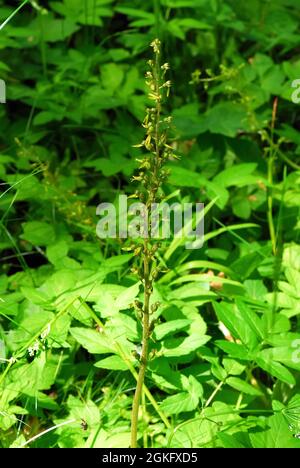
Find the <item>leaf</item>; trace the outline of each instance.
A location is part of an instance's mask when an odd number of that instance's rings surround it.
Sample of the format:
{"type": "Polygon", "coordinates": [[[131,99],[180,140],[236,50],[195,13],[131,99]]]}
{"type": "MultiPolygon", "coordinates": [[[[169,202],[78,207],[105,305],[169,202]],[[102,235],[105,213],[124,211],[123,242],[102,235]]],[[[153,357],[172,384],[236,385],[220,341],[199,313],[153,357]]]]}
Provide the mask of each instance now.
{"type": "Polygon", "coordinates": [[[243,283],[246,289],[248,294],[251,298],[256,300],[265,301],[266,295],[268,291],[264,284],[262,280],[247,280],[243,283]]]}
{"type": "Polygon", "coordinates": [[[91,436],[86,440],[85,448],[91,448],[89,447],[98,448],[128,448],[130,445],[130,432],[120,432],[120,428],[116,428],[114,433],[112,435],[111,431],[107,432],[102,428],[95,433],[91,433],[91,436]]]}
{"type": "Polygon", "coordinates": [[[8,332],[7,341],[11,349],[14,350],[18,349],[26,344],[33,337],[38,333],[43,331],[47,324],[54,318],[54,314],[51,311],[43,310],[40,306],[31,304],[24,311],[22,319],[18,324],[18,326],[16,329],[12,329],[8,332]]]}
{"type": "Polygon", "coordinates": [[[182,412],[191,411],[195,409],[203,395],[203,389],[201,384],[191,375],[186,381],[184,387],[189,392],[181,392],[166,398],[161,404],[160,407],[165,413],[166,415],[177,414],[182,412]]]}
{"type": "Polygon", "coordinates": [[[33,118],[33,123],[35,126],[42,125],[46,124],[50,122],[62,120],[62,116],[57,114],[57,113],[46,111],[42,111],[35,115],[34,120],[33,118]]]}
{"type": "Polygon", "coordinates": [[[248,125],[247,125],[245,108],[242,105],[231,102],[222,102],[213,107],[206,112],[206,123],[208,130],[212,133],[217,134],[221,134],[230,137],[235,137],[239,130],[244,130],[248,129],[248,125]]]}
{"type": "Polygon", "coordinates": [[[263,260],[269,255],[270,251],[269,246],[262,246],[264,247],[259,246],[255,251],[242,255],[236,260],[231,264],[231,268],[234,270],[236,274],[240,276],[241,279],[245,279],[249,277],[254,270],[261,265],[263,260]]]}
{"type": "Polygon", "coordinates": [[[172,171],[169,178],[169,182],[174,185],[179,186],[192,187],[200,189],[201,185],[206,187],[207,183],[207,179],[202,175],[198,173],[181,167],[173,166],[167,166],[172,171]]]}
{"type": "Polygon", "coordinates": [[[297,344],[296,340],[294,347],[292,341],[291,346],[283,346],[270,348],[262,350],[257,356],[267,361],[277,361],[293,369],[300,371],[300,339],[297,344]]]}
{"type": "Polygon", "coordinates": [[[44,292],[37,289],[35,289],[31,287],[23,286],[22,288],[21,286],[21,291],[25,298],[27,299],[34,304],[39,305],[46,304],[49,300],[49,296],[44,292]]]}
{"type": "Polygon", "coordinates": [[[92,354],[104,354],[108,353],[115,352],[115,348],[113,343],[106,337],[98,331],[86,328],[74,327],[69,330],[71,334],[75,340],[92,354]]]}
{"type": "Polygon", "coordinates": [[[137,283],[127,288],[122,292],[117,297],[114,305],[117,310],[123,310],[128,308],[130,304],[132,304],[134,300],[137,296],[139,294],[140,282],[137,282],[137,283]]]}
{"type": "Polygon", "coordinates": [[[104,263],[103,261],[103,265],[106,269],[107,268],[111,269],[111,271],[116,271],[131,260],[133,256],[133,254],[125,254],[121,255],[118,255],[105,259],[104,263]]]}
{"type": "Polygon", "coordinates": [[[124,73],[121,67],[121,66],[118,65],[114,63],[109,63],[102,65],[101,70],[102,81],[105,88],[107,88],[114,92],[115,91],[119,88],[122,82],[124,77],[124,73]]]}
{"type": "Polygon", "coordinates": [[[204,391],[202,386],[200,382],[192,375],[188,375],[190,376],[187,378],[183,378],[186,376],[182,376],[184,390],[189,391],[187,392],[191,395],[192,399],[197,399],[202,400],[204,391]]]}
{"type": "Polygon", "coordinates": [[[34,39],[40,41],[53,42],[62,41],[71,35],[79,29],[79,27],[74,21],[69,18],[59,19],[54,19],[53,14],[48,12],[48,15],[42,15],[41,18],[38,18],[32,21],[29,26],[34,39]]]}
{"type": "Polygon", "coordinates": [[[248,198],[245,198],[245,194],[241,193],[234,196],[232,200],[232,209],[234,214],[238,217],[246,220],[250,218],[251,212],[251,204],[248,198]]]}
{"type": "Polygon", "coordinates": [[[264,370],[280,380],[290,385],[295,385],[295,379],[294,377],[289,370],[288,370],[282,365],[279,362],[265,361],[264,356],[260,357],[257,357],[256,360],[257,364],[264,370]]]}
{"type": "Polygon", "coordinates": [[[52,275],[43,285],[40,290],[44,291],[50,298],[56,298],[62,294],[73,290],[77,280],[77,275],[76,271],[68,269],[60,269],[52,275]]]}
{"type": "Polygon", "coordinates": [[[227,374],[234,375],[240,375],[245,369],[245,365],[240,364],[238,361],[232,359],[226,358],[224,358],[222,362],[223,365],[227,373],[227,374]]]}
{"type": "Polygon", "coordinates": [[[300,271],[300,245],[295,244],[291,244],[286,246],[283,253],[283,265],[295,269],[296,271],[300,271]]]}
{"type": "Polygon", "coordinates": [[[35,221],[31,221],[22,224],[23,230],[24,233],[19,237],[26,240],[34,245],[42,246],[46,246],[52,244],[55,240],[55,232],[53,226],[45,222],[35,221]]]}
{"type": "Polygon", "coordinates": [[[128,370],[128,367],[124,362],[121,357],[117,355],[113,355],[101,360],[96,362],[94,365],[95,367],[113,370],[117,370],[126,371],[128,370]]]}
{"type": "Polygon", "coordinates": [[[242,301],[238,299],[235,301],[243,319],[246,322],[256,335],[258,337],[263,340],[264,340],[266,335],[265,330],[263,326],[263,324],[257,314],[247,305],[242,301]]]}
{"type": "Polygon", "coordinates": [[[213,28],[208,24],[202,21],[197,20],[199,19],[189,18],[180,18],[172,20],[173,22],[176,21],[177,21],[178,25],[188,30],[191,29],[196,29],[205,30],[213,28]]]}
{"type": "Polygon", "coordinates": [[[54,244],[47,247],[46,252],[48,258],[51,263],[55,265],[60,265],[63,258],[66,257],[69,249],[69,247],[68,243],[64,240],[60,240],[54,244]]]}
{"type": "Polygon", "coordinates": [[[106,328],[108,333],[113,336],[116,341],[118,341],[123,337],[131,341],[138,341],[142,339],[138,331],[138,326],[137,321],[128,315],[121,313],[117,313],[112,316],[107,324],[106,328]]]}
{"type": "Polygon", "coordinates": [[[149,19],[150,18],[154,20],[154,16],[153,14],[148,12],[141,9],[132,8],[128,7],[121,7],[119,6],[115,8],[115,11],[117,11],[126,15],[130,17],[134,17],[141,18],[149,19]]]}
{"type": "Polygon", "coordinates": [[[235,377],[229,377],[226,379],[226,383],[233,388],[241,392],[249,395],[258,396],[262,396],[263,394],[261,391],[253,387],[253,386],[239,378],[235,377]]]}
{"type": "Polygon", "coordinates": [[[163,345],[162,352],[165,357],[173,357],[184,356],[194,352],[208,341],[209,341],[210,337],[206,335],[200,336],[196,333],[185,338],[170,338],[163,341],[163,345]]]}
{"type": "Polygon", "coordinates": [[[229,330],[234,337],[240,339],[243,343],[247,345],[252,349],[256,346],[257,340],[255,334],[249,326],[244,320],[239,310],[232,304],[229,304],[224,302],[218,303],[212,303],[218,318],[229,330]]]}
{"type": "Polygon", "coordinates": [[[243,164],[234,165],[222,171],[214,178],[214,182],[224,187],[235,186],[241,187],[245,185],[257,184],[258,180],[261,180],[261,177],[256,177],[251,175],[255,170],[258,164],[254,163],[241,163],[243,164]]]}
{"type": "Polygon", "coordinates": [[[75,419],[80,422],[82,419],[86,422],[89,427],[98,426],[100,422],[100,413],[99,409],[95,403],[91,400],[82,401],[81,399],[77,398],[70,394],[67,401],[67,406],[70,412],[70,417],[75,419]]]}
{"type": "Polygon", "coordinates": [[[289,431],[288,426],[282,414],[276,414],[268,419],[269,427],[270,428],[262,432],[257,432],[249,434],[250,439],[254,448],[300,448],[300,440],[294,438],[291,432],[289,431]]]}
{"type": "Polygon", "coordinates": [[[23,434],[20,435],[11,443],[10,448],[18,448],[27,442],[26,441],[26,440],[23,434]]]}
{"type": "Polygon", "coordinates": [[[60,347],[66,348],[70,346],[67,342],[67,338],[69,331],[69,330],[71,323],[71,318],[68,314],[64,314],[57,318],[54,323],[51,327],[48,337],[49,341],[51,338],[51,346],[54,348],[62,348],[60,347]]]}
{"type": "Polygon", "coordinates": [[[241,443],[236,437],[225,432],[220,431],[217,435],[219,439],[220,439],[222,443],[224,448],[246,448],[246,446],[241,443]]]}
{"type": "Polygon", "coordinates": [[[230,406],[220,402],[216,402],[210,407],[205,409],[202,415],[189,420],[185,420],[183,424],[178,425],[175,429],[172,434],[170,446],[178,448],[187,448],[206,447],[208,448],[216,446],[216,436],[220,429],[219,422],[222,426],[227,425],[232,425],[240,423],[241,418],[236,414],[232,413],[230,406]]]}
{"type": "Polygon", "coordinates": [[[251,355],[245,346],[240,344],[230,342],[223,340],[216,340],[215,343],[217,346],[234,358],[244,360],[251,360],[251,355]]]}
{"type": "Polygon", "coordinates": [[[164,399],[159,408],[167,415],[177,414],[194,410],[198,406],[199,398],[195,395],[191,395],[186,392],[181,392],[164,399]]]}
{"type": "Polygon", "coordinates": [[[165,323],[161,324],[155,326],[155,332],[154,330],[156,340],[160,341],[162,339],[168,335],[179,331],[186,328],[191,324],[191,320],[182,319],[182,320],[178,319],[180,320],[172,320],[165,323]]]}

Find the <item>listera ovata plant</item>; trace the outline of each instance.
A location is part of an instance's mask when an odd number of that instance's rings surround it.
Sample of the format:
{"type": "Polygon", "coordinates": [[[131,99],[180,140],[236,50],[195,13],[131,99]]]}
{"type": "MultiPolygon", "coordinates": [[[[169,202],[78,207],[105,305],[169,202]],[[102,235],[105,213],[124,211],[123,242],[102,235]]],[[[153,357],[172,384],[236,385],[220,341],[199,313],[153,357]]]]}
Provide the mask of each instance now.
{"type": "Polygon", "coordinates": [[[155,39],[151,44],[153,51],[154,58],[148,61],[149,69],[146,73],[146,84],[149,89],[148,96],[154,106],[146,109],[146,116],[142,124],[145,129],[145,138],[143,142],[135,146],[145,148],[145,157],[138,160],[139,166],[138,173],[132,178],[141,186],[133,195],[145,205],[145,220],[144,227],[146,234],[141,232],[142,241],[135,247],[135,254],[138,259],[133,270],[139,277],[142,283],[144,291],[144,297],[143,302],[136,301],[135,306],[142,323],[142,346],[139,361],[139,371],[132,408],[131,425],[131,448],[137,447],[138,418],[141,398],[149,356],[149,340],[154,328],[154,321],[151,316],[157,311],[160,303],[152,303],[151,298],[153,291],[153,285],[160,271],[160,267],[157,255],[160,244],[151,240],[149,234],[153,228],[151,221],[152,216],[148,216],[153,205],[162,201],[163,197],[162,186],[168,176],[168,171],[164,168],[166,161],[173,157],[173,149],[168,143],[168,132],[171,122],[171,116],[163,117],[162,106],[170,91],[171,82],[165,78],[169,67],[168,63],[161,64],[161,44],[159,39],[155,39]]]}

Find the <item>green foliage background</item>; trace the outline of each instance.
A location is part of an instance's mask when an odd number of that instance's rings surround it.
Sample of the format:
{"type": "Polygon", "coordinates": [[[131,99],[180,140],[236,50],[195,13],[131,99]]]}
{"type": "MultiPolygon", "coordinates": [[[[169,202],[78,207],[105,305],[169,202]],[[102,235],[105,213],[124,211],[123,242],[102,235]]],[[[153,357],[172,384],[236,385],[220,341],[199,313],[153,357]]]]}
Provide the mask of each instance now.
{"type": "MultiPolygon", "coordinates": [[[[65,0],[59,1],[28,2],[0,32],[0,76],[7,83],[7,103],[0,106],[0,222],[1,226],[0,317],[0,421],[2,446],[59,447],[128,447],[137,347],[141,339],[141,326],[131,305],[141,292],[135,276],[130,271],[133,254],[121,251],[131,243],[96,238],[96,206],[103,201],[115,202],[120,193],[132,194],[135,188],[130,181],[142,150],[132,147],[143,139],[142,119],[148,102],[144,82],[149,43],[155,36],[162,40],[164,59],[171,64],[172,90],[168,112],[174,117],[173,145],[181,160],[168,164],[171,174],[164,192],[174,200],[206,203],[204,248],[188,252],[180,242],[164,242],[161,255],[169,270],[160,275],[152,300],[161,302],[151,343],[152,357],[148,370],[140,424],[140,445],[151,447],[300,447],[300,441],[292,435],[300,432],[299,388],[300,290],[299,206],[300,196],[300,146],[298,106],[291,102],[293,80],[300,78],[299,39],[300,6],[298,0],[155,0],[65,0]],[[273,214],[276,246],[270,239],[270,201],[273,214]],[[49,427],[54,429],[33,441],[29,440],[49,427]],[[275,97],[279,98],[274,129],[271,123],[276,111],[275,97]],[[38,353],[27,350],[38,344],[38,353]],[[40,338],[45,329],[49,336],[40,338]]],[[[16,9],[17,2],[0,0],[1,23],[16,9]]]]}

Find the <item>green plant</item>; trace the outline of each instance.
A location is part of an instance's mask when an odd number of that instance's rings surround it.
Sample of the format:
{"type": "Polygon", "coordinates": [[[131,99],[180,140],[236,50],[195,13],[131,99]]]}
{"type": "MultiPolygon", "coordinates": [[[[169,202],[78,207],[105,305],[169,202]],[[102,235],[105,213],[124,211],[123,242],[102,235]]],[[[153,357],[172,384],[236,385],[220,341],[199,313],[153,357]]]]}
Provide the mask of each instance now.
{"type": "Polygon", "coordinates": [[[140,146],[145,147],[149,154],[139,161],[139,174],[132,179],[141,182],[143,189],[136,193],[137,198],[144,202],[146,211],[143,216],[147,216],[145,232],[140,232],[144,238],[143,244],[135,249],[135,254],[141,257],[141,261],[137,270],[144,289],[144,304],[137,302],[137,310],[142,321],[142,343],[138,379],[133,402],[131,424],[131,448],[137,447],[138,417],[141,397],[149,355],[149,343],[150,337],[154,330],[154,320],[150,321],[150,316],[159,308],[159,303],[151,304],[151,297],[153,290],[153,284],[159,273],[159,262],[156,256],[160,244],[151,242],[151,211],[153,205],[162,199],[161,186],[166,181],[167,175],[164,165],[173,155],[172,147],[167,142],[167,130],[171,121],[171,117],[162,117],[162,107],[164,100],[164,95],[169,95],[171,82],[165,78],[166,73],[169,68],[169,63],[160,64],[161,44],[159,38],[150,42],[154,52],[154,60],[149,60],[150,69],[146,74],[146,84],[149,89],[148,97],[155,106],[147,109],[147,113],[143,123],[146,133],[145,139],[140,146]]]}

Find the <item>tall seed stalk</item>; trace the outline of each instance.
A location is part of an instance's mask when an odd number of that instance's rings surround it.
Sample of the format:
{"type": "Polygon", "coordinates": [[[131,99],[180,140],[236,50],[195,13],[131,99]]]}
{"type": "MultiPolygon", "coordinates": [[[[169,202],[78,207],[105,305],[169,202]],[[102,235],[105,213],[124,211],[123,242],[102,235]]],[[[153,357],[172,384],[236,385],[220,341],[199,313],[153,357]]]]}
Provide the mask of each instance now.
{"type": "Polygon", "coordinates": [[[147,232],[140,232],[144,242],[135,249],[135,254],[142,259],[139,267],[133,270],[138,274],[144,289],[144,298],[143,303],[136,301],[135,306],[142,323],[142,345],[138,377],[132,408],[131,423],[131,448],[137,448],[138,418],[143,387],[149,356],[149,340],[154,327],[154,321],[149,318],[159,308],[159,302],[151,305],[151,297],[153,290],[153,284],[159,272],[159,267],[155,256],[160,244],[151,241],[151,207],[162,200],[161,186],[168,176],[168,172],[163,167],[165,162],[173,156],[172,148],[167,142],[167,134],[171,121],[171,116],[162,118],[162,105],[165,98],[169,96],[171,81],[164,79],[170,64],[160,64],[161,46],[159,39],[155,39],[151,44],[154,56],[148,63],[150,69],[146,73],[146,84],[149,89],[148,97],[155,104],[146,110],[146,116],[142,124],[145,129],[145,138],[143,142],[135,147],[144,147],[147,152],[143,159],[138,160],[139,164],[139,170],[138,175],[134,176],[132,180],[140,182],[140,189],[135,193],[135,197],[145,204],[145,209],[147,232]]]}

